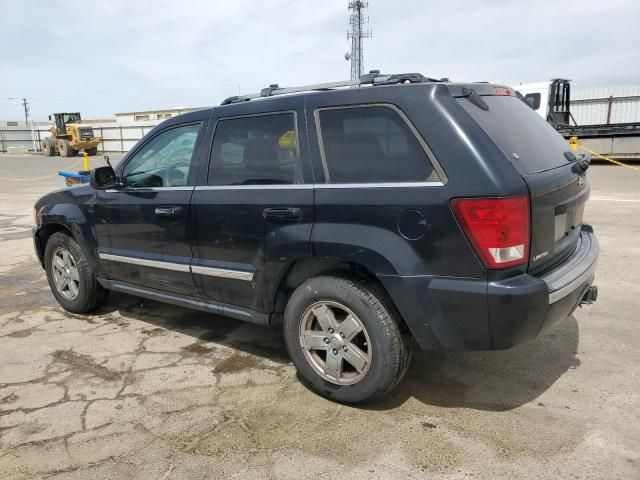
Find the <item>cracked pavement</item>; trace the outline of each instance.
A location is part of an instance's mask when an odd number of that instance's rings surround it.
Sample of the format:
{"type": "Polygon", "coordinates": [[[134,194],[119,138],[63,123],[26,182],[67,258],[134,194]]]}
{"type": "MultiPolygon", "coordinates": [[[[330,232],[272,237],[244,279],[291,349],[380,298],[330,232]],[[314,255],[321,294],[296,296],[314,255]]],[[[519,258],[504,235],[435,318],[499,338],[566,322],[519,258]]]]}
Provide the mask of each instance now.
{"type": "MultiPolygon", "coordinates": [[[[285,350],[280,331],[114,293],[107,304],[93,315],[73,315],[62,310],[54,300],[31,246],[31,207],[39,195],[64,185],[59,177],[32,184],[1,182],[0,208],[0,479],[79,479],[310,478],[334,476],[348,478],[640,478],[640,335],[637,326],[640,291],[640,191],[640,177],[621,168],[593,165],[590,171],[592,198],[585,215],[599,236],[603,252],[597,277],[601,297],[595,305],[581,310],[533,343],[503,352],[436,353],[416,351],[409,373],[397,390],[381,401],[356,408],[330,403],[300,385],[285,350]]],[[[36,177],[63,167],[65,159],[34,156],[0,156],[0,176],[36,177]]]]}

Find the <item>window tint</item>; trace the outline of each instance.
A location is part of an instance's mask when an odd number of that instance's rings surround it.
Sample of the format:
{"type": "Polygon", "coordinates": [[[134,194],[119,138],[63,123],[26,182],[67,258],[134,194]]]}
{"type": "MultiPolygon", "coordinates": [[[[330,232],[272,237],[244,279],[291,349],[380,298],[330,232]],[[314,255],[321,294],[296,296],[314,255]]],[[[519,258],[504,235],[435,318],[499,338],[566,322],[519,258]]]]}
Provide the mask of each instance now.
{"type": "Polygon", "coordinates": [[[370,183],[393,182],[414,182],[439,180],[425,152],[413,133],[398,113],[388,106],[350,108],[321,110],[319,114],[325,158],[331,183],[370,183]]]}
{"type": "Polygon", "coordinates": [[[221,120],[216,124],[208,182],[212,185],[290,184],[300,181],[297,138],[294,114],[286,113],[221,120]]]}
{"type": "Polygon", "coordinates": [[[153,187],[186,186],[191,165],[193,152],[197,136],[201,125],[197,124],[170,129],[156,136],[150,141],[125,165],[123,175],[129,187],[153,187]]]}
{"type": "Polygon", "coordinates": [[[464,98],[457,99],[458,103],[467,111],[491,139],[522,174],[533,174],[568,164],[564,154],[569,148],[566,140],[537,113],[527,106],[519,99],[513,96],[481,96],[489,108],[485,112],[464,98]]]}
{"type": "Polygon", "coordinates": [[[541,98],[541,94],[539,93],[531,93],[524,96],[525,100],[528,105],[535,110],[537,110],[540,108],[541,98]]]}

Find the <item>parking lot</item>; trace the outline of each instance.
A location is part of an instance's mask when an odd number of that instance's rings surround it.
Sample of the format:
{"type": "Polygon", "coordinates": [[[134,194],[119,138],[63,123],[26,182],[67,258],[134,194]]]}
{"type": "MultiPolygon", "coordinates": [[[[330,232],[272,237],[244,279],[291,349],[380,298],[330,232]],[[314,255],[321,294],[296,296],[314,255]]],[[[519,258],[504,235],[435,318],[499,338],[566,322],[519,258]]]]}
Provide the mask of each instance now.
{"type": "MultiPolygon", "coordinates": [[[[439,353],[416,351],[407,377],[391,395],[376,403],[355,407],[334,404],[310,392],[298,382],[279,331],[119,294],[112,295],[107,305],[90,317],[63,312],[51,295],[44,272],[36,260],[31,241],[32,206],[40,195],[65,185],[59,176],[33,181],[0,181],[0,478],[87,478],[166,479],[225,478],[472,478],[640,478],[640,220],[640,172],[610,165],[593,165],[588,172],[592,190],[584,221],[593,225],[601,243],[601,258],[596,280],[601,297],[595,305],[577,310],[574,315],[531,344],[500,352],[439,353]]],[[[74,162],[67,159],[27,155],[0,157],[0,176],[14,179],[44,177],[74,162]]]]}

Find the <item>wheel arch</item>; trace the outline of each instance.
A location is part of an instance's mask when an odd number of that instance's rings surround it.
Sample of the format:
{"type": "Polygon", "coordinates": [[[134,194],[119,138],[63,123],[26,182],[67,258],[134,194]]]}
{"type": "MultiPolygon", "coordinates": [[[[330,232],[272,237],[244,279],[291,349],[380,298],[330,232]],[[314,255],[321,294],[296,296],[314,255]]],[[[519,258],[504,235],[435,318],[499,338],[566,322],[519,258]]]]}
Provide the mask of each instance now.
{"type": "Polygon", "coordinates": [[[35,236],[35,242],[36,251],[40,264],[44,267],[44,254],[47,242],[53,234],[60,232],[64,233],[76,240],[71,230],[66,226],[60,223],[49,223],[42,226],[37,232],[35,236]]]}
{"type": "Polygon", "coordinates": [[[272,323],[277,324],[281,322],[289,298],[295,289],[310,278],[322,275],[331,275],[345,277],[365,284],[374,288],[384,298],[379,298],[396,317],[400,326],[404,331],[408,331],[407,325],[399,310],[395,304],[390,294],[378,277],[367,267],[359,263],[338,258],[307,258],[293,263],[282,275],[274,290],[271,303],[272,311],[272,323]]]}

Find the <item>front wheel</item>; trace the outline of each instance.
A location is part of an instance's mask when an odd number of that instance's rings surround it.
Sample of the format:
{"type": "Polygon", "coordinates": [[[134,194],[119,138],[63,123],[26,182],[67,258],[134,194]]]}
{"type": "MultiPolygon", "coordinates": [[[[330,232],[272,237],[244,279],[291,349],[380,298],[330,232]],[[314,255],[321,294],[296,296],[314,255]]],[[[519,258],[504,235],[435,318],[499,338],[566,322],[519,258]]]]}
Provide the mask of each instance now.
{"type": "Polygon", "coordinates": [[[294,291],[286,307],[284,322],[284,334],[288,351],[305,384],[321,395],[339,402],[354,403],[381,397],[393,389],[404,376],[411,357],[410,341],[402,332],[395,313],[386,300],[383,292],[371,285],[345,278],[330,276],[320,276],[308,280],[294,291]]]}
{"type": "Polygon", "coordinates": [[[58,302],[64,309],[73,313],[85,313],[99,306],[106,300],[108,291],[101,286],[96,279],[93,269],[88,263],[85,256],[80,247],[70,236],[62,232],[56,232],[48,239],[45,249],[45,267],[49,284],[52,292],[58,302]]]}
{"type": "Polygon", "coordinates": [[[75,156],[77,152],[73,148],[68,140],[64,139],[62,139],[59,143],[59,151],[61,156],[64,157],[70,157],[75,156]]]}

